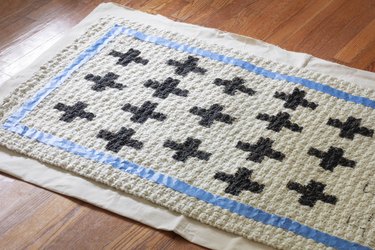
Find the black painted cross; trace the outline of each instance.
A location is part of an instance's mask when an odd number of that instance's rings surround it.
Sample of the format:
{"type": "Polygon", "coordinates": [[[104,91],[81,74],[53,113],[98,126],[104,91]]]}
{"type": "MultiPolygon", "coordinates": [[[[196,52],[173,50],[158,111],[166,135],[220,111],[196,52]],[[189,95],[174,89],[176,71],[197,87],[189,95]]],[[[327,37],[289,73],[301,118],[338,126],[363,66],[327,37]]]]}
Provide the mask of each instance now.
{"type": "Polygon", "coordinates": [[[320,201],[331,204],[336,204],[337,200],[336,196],[328,195],[324,194],[323,192],[326,186],[325,184],[312,180],[305,186],[301,185],[300,183],[294,182],[290,182],[287,184],[287,188],[291,190],[297,191],[297,192],[302,194],[302,195],[299,199],[299,203],[306,206],[314,207],[317,201],[321,200],[320,201]]]}
{"type": "Polygon", "coordinates": [[[254,193],[260,193],[264,190],[264,185],[250,180],[253,171],[243,167],[238,169],[236,173],[233,175],[222,172],[219,172],[214,175],[214,178],[228,183],[229,185],[226,187],[225,192],[234,195],[238,196],[242,191],[250,191],[254,193]]]}
{"type": "Polygon", "coordinates": [[[360,127],[362,119],[357,119],[351,116],[350,115],[345,122],[341,122],[339,119],[335,119],[329,118],[327,125],[329,125],[340,129],[341,130],[339,136],[343,138],[347,138],[353,140],[355,135],[355,134],[359,134],[363,136],[370,137],[372,137],[374,133],[374,129],[369,129],[365,127],[360,127]]]}
{"type": "Polygon", "coordinates": [[[54,106],[54,109],[56,109],[60,111],[64,111],[65,113],[61,116],[60,120],[63,121],[67,122],[71,122],[76,118],[78,117],[83,119],[84,118],[90,121],[96,116],[92,113],[84,111],[84,110],[88,105],[82,102],[78,102],[72,106],[69,106],[62,103],[59,103],[54,106]]]}
{"type": "Polygon", "coordinates": [[[211,154],[203,151],[199,151],[198,149],[201,143],[202,142],[198,139],[194,139],[190,137],[188,137],[186,141],[183,143],[178,143],[174,141],[168,140],[165,142],[163,146],[166,147],[170,148],[177,151],[173,156],[172,156],[175,160],[184,162],[190,157],[195,157],[201,160],[203,160],[208,161],[211,154]]]}
{"type": "Polygon", "coordinates": [[[149,101],[147,101],[143,103],[141,107],[133,106],[129,103],[124,105],[122,108],[123,111],[130,112],[134,114],[131,118],[131,121],[138,123],[142,123],[146,122],[149,118],[152,119],[159,120],[157,121],[162,121],[166,119],[166,115],[162,114],[163,113],[154,112],[158,104],[157,103],[153,103],[149,101]]]}
{"type": "Polygon", "coordinates": [[[284,106],[286,108],[288,108],[294,110],[299,106],[306,107],[313,109],[313,110],[317,108],[318,104],[314,103],[315,102],[310,102],[303,98],[306,96],[306,92],[297,88],[295,88],[291,94],[287,94],[283,92],[275,92],[274,97],[285,101],[284,106]]]}
{"type": "Polygon", "coordinates": [[[244,85],[245,82],[244,79],[237,77],[235,77],[231,80],[224,80],[219,78],[215,79],[216,80],[212,83],[218,86],[224,86],[224,93],[225,93],[229,95],[235,95],[237,91],[243,92],[244,93],[250,95],[250,96],[255,94],[255,91],[251,88],[249,88],[245,86],[244,85]]]}
{"type": "Polygon", "coordinates": [[[142,53],[138,50],[132,49],[130,49],[125,53],[123,53],[113,50],[108,54],[111,55],[115,57],[119,57],[119,58],[116,64],[123,65],[121,66],[126,66],[132,62],[145,65],[150,61],[142,58],[138,56],[142,53]]]}
{"type": "Polygon", "coordinates": [[[261,163],[264,159],[266,157],[280,161],[281,161],[285,158],[284,154],[278,151],[272,149],[272,145],[274,141],[268,138],[266,138],[260,137],[257,142],[256,144],[245,143],[241,141],[240,140],[236,146],[236,148],[240,149],[244,151],[250,152],[249,156],[246,159],[254,162],[261,163]]]}
{"type": "Polygon", "coordinates": [[[91,81],[93,81],[95,84],[90,88],[96,91],[103,91],[107,88],[105,87],[115,88],[121,90],[125,87],[127,87],[125,85],[118,83],[115,82],[115,80],[120,76],[112,72],[109,72],[103,77],[97,75],[97,76],[92,75],[94,74],[89,74],[85,76],[85,79],[91,81]]]}
{"type": "Polygon", "coordinates": [[[209,127],[215,122],[213,121],[218,121],[229,124],[232,124],[235,119],[236,118],[229,116],[231,115],[221,113],[221,112],[224,108],[224,107],[218,104],[214,104],[208,109],[200,108],[196,106],[192,108],[189,110],[191,114],[197,115],[202,117],[202,118],[199,122],[199,124],[205,127],[209,127]]]}
{"type": "Polygon", "coordinates": [[[349,160],[343,157],[344,153],[344,149],[334,147],[330,147],[328,151],[326,152],[321,151],[315,148],[310,148],[308,152],[309,155],[317,157],[322,159],[319,165],[324,169],[326,170],[333,171],[335,167],[341,165],[341,166],[354,168],[356,164],[356,162],[351,160],[349,160]]]}
{"type": "Polygon", "coordinates": [[[136,133],[133,129],[129,128],[129,129],[122,127],[119,132],[115,133],[110,132],[106,130],[100,130],[97,136],[99,138],[109,141],[106,146],[106,149],[115,152],[119,152],[123,146],[128,146],[136,149],[140,149],[143,147],[143,143],[139,141],[130,138],[136,133]]]}
{"type": "Polygon", "coordinates": [[[290,120],[290,116],[288,113],[284,112],[280,112],[275,116],[273,115],[271,116],[267,114],[263,113],[258,114],[256,118],[257,119],[270,122],[268,126],[267,125],[267,129],[272,130],[276,132],[280,132],[283,127],[287,128],[292,131],[297,132],[301,132],[303,128],[296,124],[291,122],[290,120]]]}
{"type": "Polygon", "coordinates": [[[188,56],[188,58],[182,63],[178,61],[174,60],[171,60],[171,59],[167,61],[167,64],[172,66],[176,66],[176,68],[175,73],[182,76],[187,76],[187,74],[191,72],[198,73],[202,75],[208,70],[205,69],[197,66],[197,62],[199,61],[199,58],[188,56]]]}
{"type": "Polygon", "coordinates": [[[152,96],[157,97],[162,99],[166,99],[169,95],[169,94],[173,94],[179,96],[186,97],[188,94],[188,90],[183,90],[177,87],[180,81],[178,79],[174,79],[170,77],[168,77],[162,84],[157,81],[148,80],[144,85],[145,87],[149,87],[156,90],[153,94],[152,96]]]}

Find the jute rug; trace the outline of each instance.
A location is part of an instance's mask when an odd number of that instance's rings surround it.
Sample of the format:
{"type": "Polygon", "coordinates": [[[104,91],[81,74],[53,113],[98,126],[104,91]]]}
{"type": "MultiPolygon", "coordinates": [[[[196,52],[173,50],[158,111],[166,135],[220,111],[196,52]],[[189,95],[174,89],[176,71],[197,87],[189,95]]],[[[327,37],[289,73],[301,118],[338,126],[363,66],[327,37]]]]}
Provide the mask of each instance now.
{"type": "Polygon", "coordinates": [[[367,190],[374,190],[375,162],[374,150],[375,92],[360,88],[354,83],[343,82],[330,76],[290,67],[225,48],[122,19],[106,18],[89,27],[84,35],[69,45],[8,97],[1,106],[0,144],[11,149],[147,200],[215,227],[282,249],[369,249],[375,247],[375,197],[367,190]]]}

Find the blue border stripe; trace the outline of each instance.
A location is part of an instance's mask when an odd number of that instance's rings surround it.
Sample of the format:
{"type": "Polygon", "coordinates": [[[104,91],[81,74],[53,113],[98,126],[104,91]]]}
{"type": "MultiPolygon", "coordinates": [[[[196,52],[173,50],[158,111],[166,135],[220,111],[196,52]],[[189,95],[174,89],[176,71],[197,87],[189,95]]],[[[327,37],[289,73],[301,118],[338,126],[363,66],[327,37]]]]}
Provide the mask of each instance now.
{"type": "Polygon", "coordinates": [[[238,59],[217,54],[187,45],[181,44],[158,37],[149,36],[140,32],[117,25],[115,25],[112,29],[77,57],[70,66],[69,66],[40,90],[18,110],[9,117],[3,125],[3,128],[21,135],[38,141],[47,145],[53,146],[76,155],[98,162],[110,165],[121,170],[155,182],[177,191],[238,214],[250,219],[280,228],[338,249],[371,249],[365,246],[339,238],[309,227],[287,218],[267,213],[258,209],[227,198],[215,195],[181,181],[154,171],[150,169],[139,166],[133,163],[108,154],[84,147],[62,138],[57,137],[19,124],[20,121],[30,112],[49,94],[60,85],[77,69],[86,62],[99,51],[112,39],[119,34],[123,33],[141,40],[157,44],[181,51],[203,56],[222,62],[240,67],[255,73],[269,78],[296,83],[331,95],[346,100],[361,104],[370,107],[375,107],[374,101],[363,97],[354,96],[326,85],[318,83],[305,79],[281,74],[269,71],[238,59]]]}
{"type": "Polygon", "coordinates": [[[375,108],[375,101],[365,97],[353,95],[344,91],[332,87],[327,85],[303,78],[277,73],[255,65],[245,61],[231,57],[224,56],[213,52],[194,47],[184,44],[182,44],[159,37],[148,35],[126,27],[124,31],[125,34],[136,38],[143,41],[149,42],[187,53],[193,54],[236,66],[237,66],[248,71],[271,79],[284,81],[296,84],[298,84],[311,89],[328,94],[337,98],[363,105],[371,108],[375,108]]]}
{"type": "Polygon", "coordinates": [[[78,145],[71,141],[53,136],[53,135],[41,132],[23,125],[15,125],[17,126],[7,127],[7,129],[25,137],[36,140],[44,144],[55,147],[78,156],[101,163],[108,164],[120,170],[154,182],[179,192],[206,202],[215,206],[217,206],[261,223],[284,229],[304,237],[337,249],[351,249],[370,250],[370,248],[365,246],[336,237],[294,221],[288,218],[269,213],[245,204],[223,197],[213,194],[167,175],[155,171],[151,169],[140,166],[136,164],[108,154],[78,145]]]}

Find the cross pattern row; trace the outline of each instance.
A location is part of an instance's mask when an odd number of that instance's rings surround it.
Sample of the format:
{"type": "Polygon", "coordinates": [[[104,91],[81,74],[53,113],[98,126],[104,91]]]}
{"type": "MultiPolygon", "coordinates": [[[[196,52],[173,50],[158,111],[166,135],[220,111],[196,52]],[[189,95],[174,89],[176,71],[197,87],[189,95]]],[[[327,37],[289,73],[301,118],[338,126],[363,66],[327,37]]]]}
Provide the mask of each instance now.
{"type": "MultiPolygon", "coordinates": [[[[205,74],[207,70],[203,68],[198,66],[199,58],[193,57],[194,56],[189,56],[184,62],[180,62],[175,60],[170,59],[165,64],[176,67],[175,74],[180,75],[185,77],[191,72],[201,74],[205,74]]],[[[149,63],[149,59],[145,59],[140,56],[141,51],[131,48],[127,52],[123,53],[115,50],[112,50],[109,55],[119,58],[116,64],[121,65],[125,67],[129,65],[129,64],[133,62],[139,64],[146,65],[149,63]]]]}
{"type": "MultiPolygon", "coordinates": [[[[145,87],[154,89],[155,91],[152,96],[160,98],[165,99],[171,94],[183,97],[187,97],[189,92],[188,90],[181,89],[177,87],[181,80],[168,77],[162,82],[154,80],[147,80],[144,84],[145,87]]],[[[94,83],[91,87],[91,89],[100,92],[106,90],[106,88],[112,88],[120,90],[124,89],[126,85],[121,83],[115,82],[120,76],[112,72],[108,72],[103,76],[88,74],[85,76],[85,80],[90,81],[94,83]]],[[[237,92],[242,92],[249,95],[254,95],[255,91],[252,89],[244,86],[245,80],[236,76],[233,80],[223,80],[218,78],[212,83],[218,86],[224,86],[224,93],[234,96],[237,92]]],[[[284,98],[283,100],[287,103],[286,107],[295,107],[299,105],[298,101],[297,101],[292,98],[284,98]],[[289,105],[293,102],[293,106],[289,105]]],[[[301,99],[301,106],[305,107],[301,99]]],[[[289,95],[282,92],[285,96],[289,96],[289,95]]]]}
{"type": "MultiPolygon", "coordinates": [[[[213,104],[208,109],[195,106],[189,110],[190,113],[201,117],[199,124],[202,126],[209,128],[216,121],[228,124],[232,124],[236,119],[236,118],[222,112],[224,108],[221,104],[213,104]]],[[[157,103],[153,103],[149,101],[145,101],[140,107],[134,106],[129,103],[122,107],[123,111],[134,113],[130,120],[137,123],[143,123],[150,119],[154,119],[160,121],[164,121],[167,117],[167,115],[155,111],[158,105],[157,103]]],[[[297,132],[301,132],[302,128],[290,121],[290,114],[283,112],[281,112],[276,115],[258,114],[257,119],[258,119],[270,122],[267,128],[279,132],[284,127],[297,132]]],[[[79,102],[71,106],[60,103],[55,106],[57,110],[64,111],[64,115],[59,119],[66,122],[71,122],[76,118],[85,118],[91,121],[95,116],[95,115],[84,110],[88,105],[81,102],[79,102]],[[90,115],[86,117],[87,113],[90,115]]]]}
{"type": "MultiPolygon", "coordinates": [[[[252,180],[251,178],[253,171],[243,167],[237,169],[237,172],[233,174],[229,174],[224,172],[217,172],[213,178],[227,183],[228,184],[224,191],[226,193],[237,196],[243,191],[249,191],[253,193],[260,193],[264,190],[265,185],[252,180]]],[[[332,204],[336,204],[337,200],[338,200],[336,196],[325,194],[324,191],[326,185],[320,182],[312,180],[306,185],[303,185],[299,183],[295,182],[288,182],[287,189],[295,191],[301,194],[301,195],[298,201],[302,205],[312,207],[319,201],[326,203],[332,204]]]]}
{"type": "MultiPolygon", "coordinates": [[[[149,101],[145,101],[141,106],[134,106],[129,103],[125,104],[122,108],[123,111],[132,113],[131,121],[137,123],[145,123],[148,119],[152,119],[160,121],[167,119],[167,115],[159,112],[155,111],[159,103],[154,103],[149,101]]],[[[232,124],[235,118],[229,115],[222,112],[224,107],[218,104],[214,104],[207,108],[203,108],[195,106],[189,110],[190,113],[201,117],[199,124],[205,127],[209,127],[216,121],[222,122],[228,124],[232,124]]],[[[95,115],[92,113],[84,110],[89,106],[85,103],[81,102],[77,102],[76,104],[70,106],[62,103],[58,103],[54,108],[60,111],[63,111],[64,113],[60,118],[61,121],[68,122],[72,122],[75,118],[79,118],[86,119],[90,121],[94,119],[95,115]]]]}
{"type": "MultiPolygon", "coordinates": [[[[154,80],[147,80],[144,84],[145,87],[154,89],[155,90],[152,96],[160,98],[165,99],[171,94],[183,97],[187,97],[189,92],[188,90],[177,88],[181,80],[168,77],[162,82],[154,80]]],[[[106,90],[108,88],[112,88],[120,90],[124,89],[126,85],[121,83],[115,82],[120,76],[112,72],[109,72],[102,76],[92,74],[88,74],[85,76],[85,80],[95,83],[91,87],[92,90],[99,92],[106,90]]],[[[240,92],[250,95],[250,96],[255,94],[255,92],[252,88],[244,87],[245,80],[236,76],[233,80],[225,80],[218,78],[214,80],[213,84],[220,86],[224,86],[223,93],[233,96],[237,93],[240,92]]],[[[299,105],[306,107],[301,99],[300,102],[292,98],[283,98],[286,104],[283,106],[290,107],[293,109],[299,105]]],[[[295,94],[288,95],[282,92],[286,96],[290,96],[295,94]]]]}
{"type": "MultiPolygon", "coordinates": [[[[306,92],[297,88],[295,88],[291,94],[289,94],[282,92],[275,92],[274,97],[285,101],[284,107],[294,110],[299,106],[315,109],[318,105],[305,99],[306,92]]],[[[191,56],[188,56],[186,60],[182,62],[170,59],[165,64],[176,67],[175,74],[182,76],[186,76],[191,72],[204,75],[208,70],[198,66],[199,58],[191,56]]],[[[175,89],[179,82],[179,80],[175,79],[167,78],[163,84],[149,80],[145,85],[147,87],[151,87],[156,89],[154,96],[165,98],[171,93],[182,96],[187,96],[188,90],[175,89]]],[[[252,96],[257,92],[250,88],[244,86],[245,80],[239,77],[235,77],[231,80],[226,80],[219,78],[215,79],[213,84],[224,87],[224,93],[234,96],[238,91],[252,96]]],[[[116,88],[120,90],[127,86],[123,84],[114,82],[119,76],[110,71],[104,76],[95,76],[92,74],[88,74],[85,79],[96,83],[91,88],[96,91],[103,91],[107,87],[112,88],[116,88]]],[[[126,67],[133,62],[137,64],[147,65],[150,61],[141,57],[141,51],[132,48],[124,53],[114,50],[112,50],[109,55],[119,58],[116,64],[126,67]]]]}
{"type": "MultiPolygon", "coordinates": [[[[372,137],[375,130],[360,126],[362,120],[349,116],[345,122],[343,122],[338,119],[329,118],[327,125],[340,129],[339,137],[345,138],[353,140],[355,135],[358,134],[367,137],[372,137]]],[[[236,118],[222,112],[225,107],[219,104],[214,104],[207,108],[209,109],[195,106],[188,111],[191,113],[201,117],[199,124],[206,127],[210,127],[215,121],[231,124],[235,121],[236,118]]],[[[135,115],[130,119],[134,122],[143,123],[149,119],[155,119],[161,121],[165,120],[167,116],[165,114],[154,112],[158,104],[147,101],[140,107],[137,107],[127,103],[122,109],[127,112],[133,113],[135,115]]],[[[269,122],[267,129],[272,130],[279,133],[283,127],[295,132],[301,132],[304,128],[296,124],[291,122],[289,113],[284,112],[280,112],[275,115],[270,115],[265,113],[261,113],[256,116],[256,119],[269,122]]],[[[86,103],[78,102],[71,106],[59,102],[54,108],[64,112],[60,120],[67,122],[71,122],[76,118],[86,119],[90,121],[94,119],[95,115],[93,113],[85,111],[88,106],[86,103]]]]}
{"type": "MultiPolygon", "coordinates": [[[[178,88],[180,80],[169,77],[162,82],[154,80],[147,80],[144,84],[145,87],[154,89],[155,90],[152,96],[157,98],[166,99],[171,94],[182,97],[188,97],[189,91],[185,89],[178,88]]],[[[315,109],[318,105],[317,103],[307,101],[304,97],[306,92],[297,88],[295,88],[291,94],[289,94],[282,92],[275,92],[274,97],[285,101],[284,107],[294,110],[299,106],[315,109]]],[[[103,91],[107,88],[114,88],[120,90],[124,89],[127,85],[115,82],[120,76],[112,72],[109,72],[102,77],[97,75],[89,74],[85,76],[86,80],[94,82],[91,89],[99,92],[103,91]]],[[[238,91],[251,95],[255,94],[254,90],[244,86],[244,79],[236,77],[231,80],[225,80],[217,78],[213,83],[219,86],[224,86],[224,93],[233,96],[238,91]]]]}

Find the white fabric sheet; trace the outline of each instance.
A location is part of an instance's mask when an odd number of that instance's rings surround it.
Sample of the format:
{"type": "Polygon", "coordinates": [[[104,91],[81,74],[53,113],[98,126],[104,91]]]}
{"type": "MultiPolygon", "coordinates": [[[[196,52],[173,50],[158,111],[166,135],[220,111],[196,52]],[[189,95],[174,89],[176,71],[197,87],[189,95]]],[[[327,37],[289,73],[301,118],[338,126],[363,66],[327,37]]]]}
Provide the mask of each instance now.
{"type": "MultiPolygon", "coordinates": [[[[196,221],[175,213],[146,201],[114,190],[100,184],[89,181],[73,174],[12,152],[4,148],[0,148],[0,171],[6,173],[56,192],[80,199],[97,206],[148,225],[159,229],[173,231],[190,241],[209,248],[218,249],[272,249],[266,246],[214,228],[200,223],[196,221]]],[[[100,5],[87,17],[27,68],[5,83],[0,83],[0,101],[10,93],[15,88],[31,76],[41,65],[52,57],[60,50],[83,33],[85,29],[95,22],[98,18],[110,16],[123,17],[129,20],[148,24],[192,37],[195,37],[230,48],[250,52],[257,56],[276,61],[280,63],[298,67],[303,67],[310,70],[328,74],[344,80],[356,83],[364,87],[375,88],[375,74],[351,68],[326,61],[301,53],[290,52],[258,40],[207,28],[184,23],[178,23],[161,16],[147,14],[110,3],[100,5]]]]}

